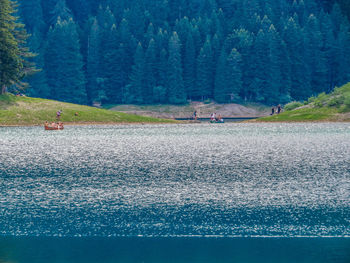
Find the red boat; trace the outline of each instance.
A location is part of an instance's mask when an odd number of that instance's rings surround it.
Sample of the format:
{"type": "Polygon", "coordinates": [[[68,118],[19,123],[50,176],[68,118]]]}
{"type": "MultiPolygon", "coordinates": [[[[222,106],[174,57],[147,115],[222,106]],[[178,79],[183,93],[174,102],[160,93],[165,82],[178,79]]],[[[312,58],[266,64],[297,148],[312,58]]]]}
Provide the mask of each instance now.
{"type": "Polygon", "coordinates": [[[63,130],[64,128],[63,124],[59,124],[61,125],[50,126],[52,125],[47,125],[43,126],[45,127],[45,130],[63,130]]]}

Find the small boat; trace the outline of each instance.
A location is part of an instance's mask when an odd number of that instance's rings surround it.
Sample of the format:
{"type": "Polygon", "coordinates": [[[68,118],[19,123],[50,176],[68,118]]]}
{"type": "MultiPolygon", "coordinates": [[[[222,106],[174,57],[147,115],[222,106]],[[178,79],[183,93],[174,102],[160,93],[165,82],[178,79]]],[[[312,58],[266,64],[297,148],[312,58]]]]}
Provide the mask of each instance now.
{"type": "Polygon", "coordinates": [[[48,125],[43,126],[45,127],[45,130],[63,130],[64,128],[63,124],[55,126],[48,125]]]}
{"type": "Polygon", "coordinates": [[[211,120],[210,123],[225,123],[223,119],[219,120],[211,120]]]}

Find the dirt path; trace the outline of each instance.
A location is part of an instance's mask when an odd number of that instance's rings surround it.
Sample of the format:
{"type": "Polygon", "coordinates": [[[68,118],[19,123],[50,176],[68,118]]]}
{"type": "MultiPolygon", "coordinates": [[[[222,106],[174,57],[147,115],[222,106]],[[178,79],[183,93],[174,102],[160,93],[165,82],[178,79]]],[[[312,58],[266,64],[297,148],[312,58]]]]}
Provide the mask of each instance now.
{"type": "Polygon", "coordinates": [[[121,105],[113,107],[111,110],[134,114],[153,117],[162,118],[188,118],[192,116],[194,111],[197,111],[198,117],[209,117],[211,113],[215,113],[219,114],[224,117],[258,117],[267,116],[271,110],[267,107],[263,106],[259,106],[253,105],[245,106],[237,104],[218,104],[214,103],[206,104],[199,102],[193,102],[185,106],[165,105],[121,105]]]}

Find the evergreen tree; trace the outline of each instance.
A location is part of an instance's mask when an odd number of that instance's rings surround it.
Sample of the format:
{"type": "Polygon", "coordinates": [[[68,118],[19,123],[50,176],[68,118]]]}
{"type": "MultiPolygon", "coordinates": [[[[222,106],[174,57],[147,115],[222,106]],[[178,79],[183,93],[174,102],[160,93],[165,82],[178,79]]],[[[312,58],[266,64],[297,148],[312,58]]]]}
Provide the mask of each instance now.
{"type": "Polygon", "coordinates": [[[102,53],[102,59],[104,66],[99,68],[104,68],[104,72],[101,74],[104,78],[104,84],[105,92],[109,101],[115,103],[121,103],[123,99],[123,90],[126,80],[126,75],[123,67],[125,62],[125,55],[124,44],[120,44],[118,40],[119,40],[117,29],[114,24],[111,28],[109,33],[104,40],[105,41],[104,46],[105,50],[102,53]]]}
{"type": "Polygon", "coordinates": [[[350,29],[349,22],[344,22],[341,24],[340,28],[340,32],[338,36],[338,40],[340,51],[338,54],[339,69],[337,82],[337,86],[340,86],[345,84],[350,81],[350,38],[349,27],[350,29]]]}
{"type": "Polygon", "coordinates": [[[186,43],[184,51],[184,73],[183,71],[184,84],[186,92],[188,98],[192,98],[194,95],[194,90],[196,78],[196,54],[193,37],[191,31],[189,31],[188,34],[186,43]]]}
{"type": "Polygon", "coordinates": [[[306,27],[306,34],[305,36],[307,60],[310,71],[311,82],[311,86],[314,94],[318,94],[325,90],[325,86],[327,79],[327,73],[328,71],[324,55],[324,52],[322,52],[323,40],[321,32],[319,23],[317,19],[314,15],[310,15],[307,22],[306,27]]]}
{"type": "Polygon", "coordinates": [[[88,39],[87,56],[87,67],[86,71],[87,81],[87,97],[90,104],[98,97],[98,92],[102,88],[98,86],[103,83],[101,83],[101,77],[99,73],[100,61],[100,37],[99,39],[100,29],[98,23],[95,18],[90,30],[88,39]]]}
{"type": "Polygon", "coordinates": [[[158,77],[157,85],[163,87],[165,90],[167,86],[168,77],[167,79],[168,69],[168,58],[167,53],[165,49],[162,49],[160,53],[159,60],[157,67],[158,77]]]}
{"type": "Polygon", "coordinates": [[[87,104],[87,98],[85,86],[85,78],[83,72],[83,64],[82,57],[80,53],[80,46],[76,26],[73,20],[63,21],[59,18],[54,27],[51,27],[48,33],[48,43],[45,56],[45,68],[47,73],[48,83],[51,89],[51,98],[63,101],[83,104],[87,104]]]}
{"type": "Polygon", "coordinates": [[[266,103],[271,104],[280,104],[280,92],[282,80],[282,77],[280,65],[280,57],[281,59],[280,52],[281,48],[280,45],[281,41],[275,27],[271,25],[267,34],[269,41],[267,48],[268,48],[268,74],[267,85],[263,91],[263,95],[266,103]]]}
{"type": "Polygon", "coordinates": [[[123,66],[124,72],[129,75],[131,73],[132,69],[134,55],[135,51],[137,48],[137,41],[133,35],[131,34],[128,22],[126,19],[123,19],[120,24],[118,30],[119,41],[123,44],[124,53],[124,57],[123,66]]]}
{"type": "Polygon", "coordinates": [[[225,49],[223,49],[220,56],[216,72],[215,84],[214,97],[217,102],[222,103],[232,102],[232,100],[237,101],[241,100],[239,95],[242,89],[242,74],[241,67],[242,57],[236,49],[232,49],[231,53],[227,56],[225,49]]]}
{"type": "MultiPolygon", "coordinates": [[[[28,91],[28,95],[35,97],[41,97],[46,98],[50,96],[50,91],[49,87],[47,83],[46,72],[41,70],[35,74],[27,78],[26,81],[28,81],[30,89],[28,91]]],[[[31,59],[39,68],[44,68],[44,48],[42,45],[42,39],[39,30],[34,29],[34,31],[28,41],[28,44],[31,50],[37,55],[31,59]]]]}
{"type": "Polygon", "coordinates": [[[130,84],[128,87],[128,92],[127,97],[126,99],[127,103],[133,103],[140,104],[143,102],[142,93],[144,89],[145,71],[144,72],[145,67],[145,63],[144,52],[141,43],[139,43],[137,47],[134,60],[134,64],[132,68],[132,72],[130,78],[130,84]]]}
{"type": "Polygon", "coordinates": [[[239,99],[239,94],[242,89],[242,83],[241,62],[241,56],[237,51],[236,49],[233,49],[227,59],[226,70],[226,78],[227,92],[226,90],[227,97],[229,96],[236,100],[239,99]]]}
{"type": "Polygon", "coordinates": [[[167,88],[168,90],[168,98],[170,103],[181,104],[186,102],[186,97],[182,74],[181,49],[181,44],[178,36],[175,31],[169,41],[168,74],[167,88]]]}
{"type": "Polygon", "coordinates": [[[21,1],[20,2],[20,11],[21,17],[26,27],[29,32],[33,32],[35,27],[36,31],[37,29],[36,34],[42,35],[45,29],[45,25],[44,21],[43,12],[41,4],[41,0],[23,0],[21,1]]]}
{"type": "Polygon", "coordinates": [[[339,52],[336,40],[333,31],[333,27],[332,22],[330,16],[327,14],[322,17],[321,26],[321,31],[323,38],[323,45],[322,49],[326,63],[327,71],[327,75],[324,83],[325,87],[323,90],[329,92],[335,87],[338,69],[339,66],[336,60],[337,54],[339,52]]]}
{"type": "Polygon", "coordinates": [[[155,86],[156,88],[156,45],[154,39],[151,39],[145,54],[145,80],[143,92],[143,100],[145,104],[148,104],[153,103],[153,90],[155,86]]]}
{"type": "Polygon", "coordinates": [[[225,48],[223,48],[219,57],[217,65],[215,78],[214,93],[214,98],[217,102],[222,103],[224,103],[228,101],[228,94],[230,94],[230,91],[226,90],[228,89],[228,85],[226,77],[226,73],[227,65],[226,66],[227,60],[227,53],[225,52],[225,48]]]}
{"type": "Polygon", "coordinates": [[[210,39],[208,38],[200,52],[200,53],[197,59],[197,80],[195,89],[193,92],[193,97],[203,100],[207,98],[212,97],[213,91],[213,60],[210,39]]]}
{"type": "Polygon", "coordinates": [[[18,22],[15,16],[16,12],[15,7],[16,3],[8,0],[0,0],[0,72],[0,95],[4,93],[9,86],[15,84],[20,84],[22,78],[34,70],[32,63],[28,62],[27,58],[32,56],[26,47],[26,43],[27,35],[22,24],[18,22]]]}
{"type": "Polygon", "coordinates": [[[290,18],[288,22],[284,31],[284,38],[287,48],[288,54],[290,59],[291,67],[291,84],[291,95],[292,99],[297,100],[304,100],[308,98],[312,94],[311,90],[310,79],[310,74],[308,66],[303,59],[305,56],[305,50],[304,46],[305,44],[302,37],[303,35],[299,25],[295,22],[293,18],[290,18]]]}
{"type": "MultiPolygon", "coordinates": [[[[44,20],[47,25],[51,24],[52,19],[52,15],[51,13],[58,1],[59,0],[43,0],[45,1],[41,1],[42,8],[43,10],[44,20]]],[[[28,1],[26,0],[21,0],[21,2],[28,1]]]]}
{"type": "Polygon", "coordinates": [[[254,79],[251,84],[250,89],[251,95],[254,101],[264,102],[268,99],[264,95],[269,87],[268,79],[269,73],[269,52],[268,48],[269,42],[268,35],[262,30],[260,30],[256,38],[254,45],[254,53],[256,61],[255,66],[254,79]]]}
{"type": "Polygon", "coordinates": [[[62,21],[64,20],[68,20],[72,18],[71,9],[70,11],[66,4],[66,0],[58,0],[54,8],[50,13],[51,13],[51,24],[55,24],[58,20],[59,17],[62,21]]]}

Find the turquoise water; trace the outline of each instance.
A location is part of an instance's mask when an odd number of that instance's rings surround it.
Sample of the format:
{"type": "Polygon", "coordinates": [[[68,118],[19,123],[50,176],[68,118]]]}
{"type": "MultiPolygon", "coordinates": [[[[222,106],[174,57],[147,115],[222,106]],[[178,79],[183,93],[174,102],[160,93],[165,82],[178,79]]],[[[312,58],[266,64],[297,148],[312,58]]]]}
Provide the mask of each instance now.
{"type": "Polygon", "coordinates": [[[304,262],[297,258],[299,250],[306,262],[349,262],[350,206],[350,124],[326,124],[282,124],[158,125],[68,127],[63,131],[46,132],[41,128],[0,128],[0,246],[0,262],[90,262],[170,262],[163,258],[173,258],[172,262],[217,262],[214,257],[221,256],[220,262],[304,262]],[[131,251],[136,249],[140,253],[139,258],[131,251]],[[89,253],[81,255],[81,251],[88,249],[89,253]],[[58,250],[60,254],[49,253],[58,250]]]}

